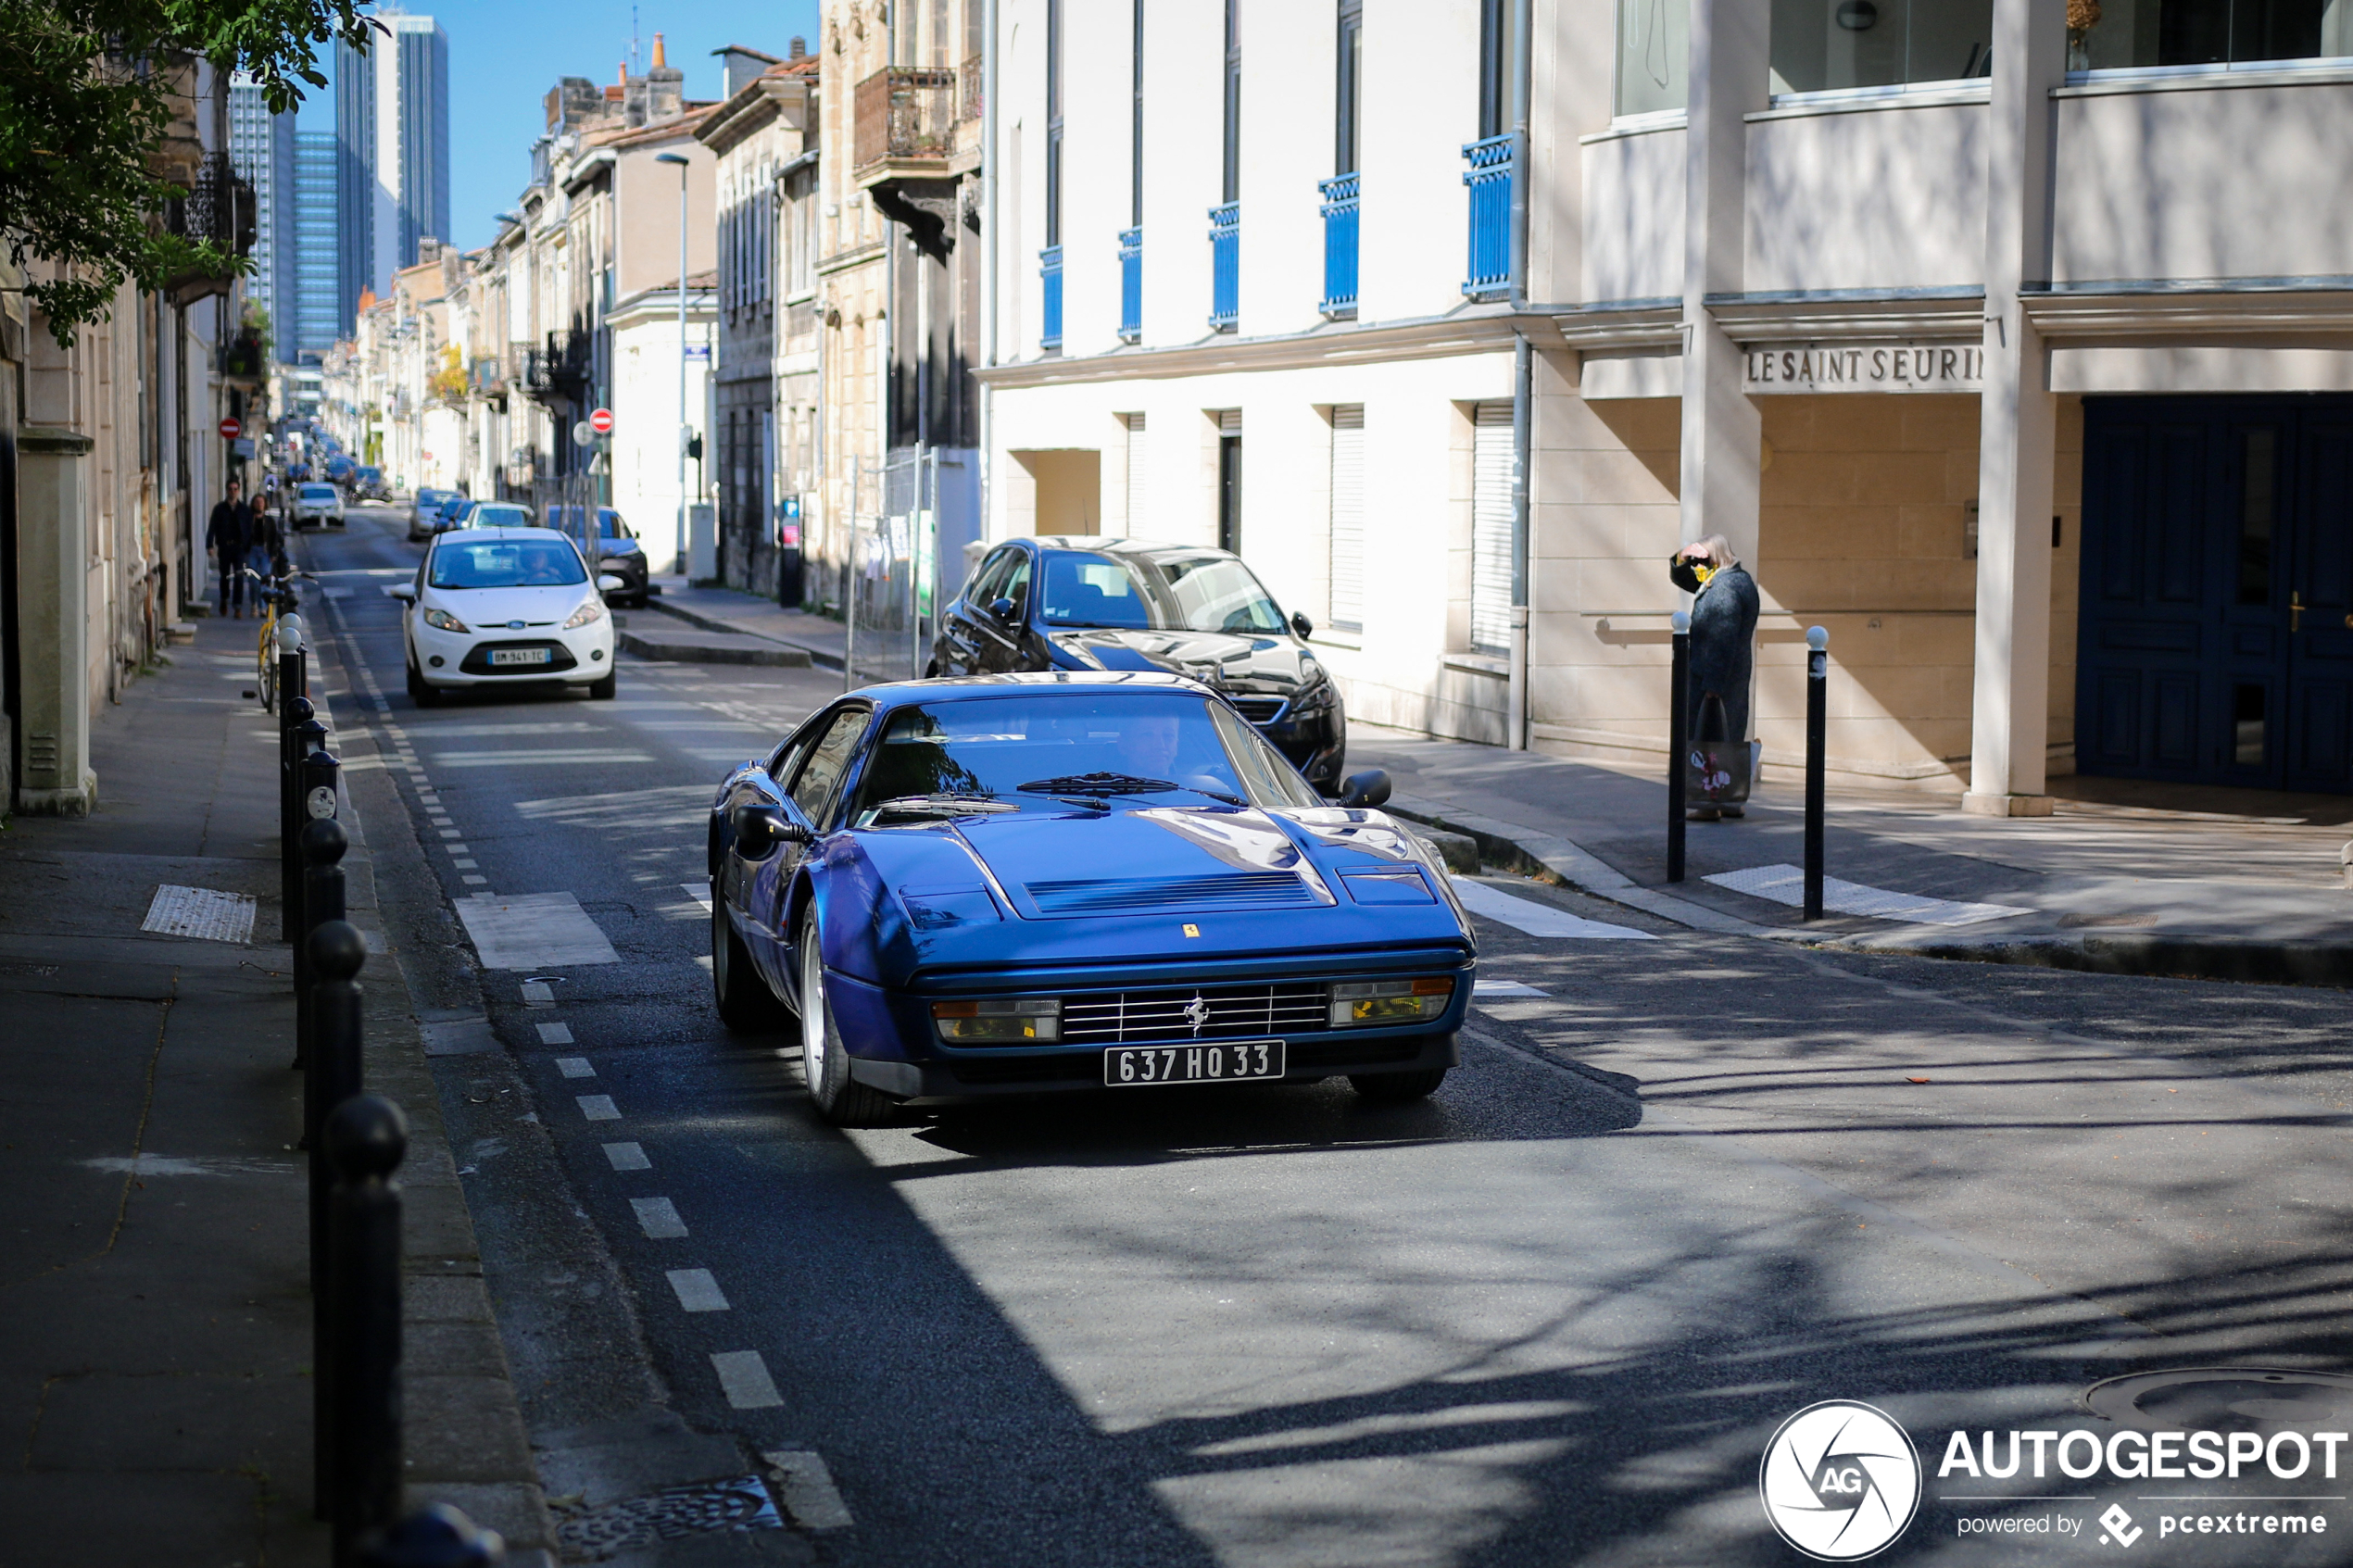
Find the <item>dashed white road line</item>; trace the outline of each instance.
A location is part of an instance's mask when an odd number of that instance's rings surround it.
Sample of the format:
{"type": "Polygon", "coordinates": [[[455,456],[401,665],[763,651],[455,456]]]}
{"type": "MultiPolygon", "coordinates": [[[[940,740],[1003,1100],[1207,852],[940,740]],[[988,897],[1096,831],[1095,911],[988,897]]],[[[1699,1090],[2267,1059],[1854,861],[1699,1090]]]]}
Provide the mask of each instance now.
{"type": "Polygon", "coordinates": [[[631,1198],[631,1206],[644,1234],[649,1239],[684,1239],[689,1234],[672,1200],[666,1198],[631,1198]]]}
{"type": "Polygon", "coordinates": [[[617,1172],[643,1171],[651,1169],[651,1164],[639,1143],[633,1141],[605,1143],[601,1147],[612,1169],[617,1172]]]}
{"type": "Polygon", "coordinates": [[[619,1120],[621,1115],[610,1095],[585,1095],[576,1097],[576,1101],[585,1118],[592,1122],[619,1120]]]}
{"type": "MultiPolygon", "coordinates": [[[[573,1043],[573,1037],[570,1026],[563,1022],[542,1022],[535,1025],[541,1045],[561,1045],[573,1043]]],[[[584,1072],[581,1075],[591,1075],[584,1072]]]]}
{"type": "MultiPolygon", "coordinates": [[[[592,1078],[596,1076],[595,1070],[587,1059],[579,1057],[556,1058],[556,1065],[561,1076],[566,1079],[592,1078]]],[[[547,1026],[542,1025],[543,1033],[547,1026]]]]}
{"type": "Polygon", "coordinates": [[[763,1452],[761,1457],[775,1477],[778,1499],[797,1524],[812,1532],[853,1527],[854,1523],[821,1456],[812,1450],[775,1450],[763,1452]]]}
{"type": "Polygon", "coordinates": [[[1474,1002],[1508,999],[1547,998],[1550,993],[1519,982],[1481,976],[1475,983],[1474,1002]]]}
{"type": "Polygon", "coordinates": [[[547,983],[540,981],[527,981],[520,985],[521,999],[526,1007],[546,1007],[554,1005],[554,997],[551,987],[547,983]]]}
{"type": "Polygon", "coordinates": [[[729,1405],[737,1410],[777,1408],[784,1404],[760,1353],[756,1349],[711,1353],[711,1360],[729,1405]]]}
{"type": "Polygon", "coordinates": [[[668,1270],[666,1276],[684,1311],[690,1313],[727,1311],[730,1307],[711,1272],[706,1269],[668,1270]]]}

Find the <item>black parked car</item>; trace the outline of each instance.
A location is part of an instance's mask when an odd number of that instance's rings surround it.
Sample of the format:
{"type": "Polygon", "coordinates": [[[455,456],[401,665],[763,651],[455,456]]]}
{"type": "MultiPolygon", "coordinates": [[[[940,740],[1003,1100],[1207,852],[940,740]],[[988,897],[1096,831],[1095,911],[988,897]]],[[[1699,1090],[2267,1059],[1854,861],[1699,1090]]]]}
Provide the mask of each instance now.
{"type": "Polygon", "coordinates": [[[649,563],[635,534],[617,510],[607,507],[585,508],[573,504],[549,507],[547,526],[559,528],[579,543],[585,555],[597,565],[598,573],[621,577],[623,585],[605,596],[609,603],[623,607],[645,608],[649,595],[649,563]],[[585,532],[583,512],[593,511],[598,532],[593,540],[585,532]]]}
{"type": "Polygon", "coordinates": [[[1314,627],[1302,613],[1286,618],[1247,566],[1231,553],[1213,548],[1096,537],[1052,536],[1008,541],[991,551],[942,617],[928,675],[952,675],[1059,670],[1166,670],[1195,678],[1223,694],[1318,790],[1338,793],[1344,765],[1346,722],[1338,686],[1305,643],[1314,627]]]}

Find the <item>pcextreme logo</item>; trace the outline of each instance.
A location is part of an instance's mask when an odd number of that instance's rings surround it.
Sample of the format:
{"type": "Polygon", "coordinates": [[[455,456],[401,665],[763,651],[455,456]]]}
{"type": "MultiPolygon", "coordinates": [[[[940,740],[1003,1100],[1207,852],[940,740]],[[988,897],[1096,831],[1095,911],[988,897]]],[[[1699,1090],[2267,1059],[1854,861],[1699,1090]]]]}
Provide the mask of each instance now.
{"type": "Polygon", "coordinates": [[[1796,1550],[1816,1561],[1843,1562],[1869,1558],[1894,1541],[1911,1522],[1922,1496],[1922,1471],[1911,1440],[1898,1423],[1874,1407],[1854,1401],[1830,1400],[1806,1407],[1784,1422],[1767,1445],[1758,1477],[1764,1511],[1776,1531],[1796,1550]]]}

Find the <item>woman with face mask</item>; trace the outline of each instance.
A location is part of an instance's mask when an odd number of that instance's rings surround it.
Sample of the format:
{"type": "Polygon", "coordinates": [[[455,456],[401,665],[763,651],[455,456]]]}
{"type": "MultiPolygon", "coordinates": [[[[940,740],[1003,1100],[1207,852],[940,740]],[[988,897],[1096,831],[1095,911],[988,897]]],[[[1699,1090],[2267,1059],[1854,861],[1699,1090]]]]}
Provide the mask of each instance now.
{"type": "MultiPolygon", "coordinates": [[[[1759,596],[1752,577],[1739,565],[1725,536],[1718,534],[1681,547],[1670,559],[1670,577],[1677,586],[1697,596],[1691,610],[1690,652],[1690,703],[1687,734],[1693,740],[1723,741],[1744,746],[1749,737],[1749,704],[1755,633],[1759,611],[1759,596]],[[1722,714],[1722,734],[1712,734],[1714,711],[1722,714]]],[[[1690,811],[1693,820],[1709,821],[1745,814],[1741,805],[1700,805],[1690,811]]]]}

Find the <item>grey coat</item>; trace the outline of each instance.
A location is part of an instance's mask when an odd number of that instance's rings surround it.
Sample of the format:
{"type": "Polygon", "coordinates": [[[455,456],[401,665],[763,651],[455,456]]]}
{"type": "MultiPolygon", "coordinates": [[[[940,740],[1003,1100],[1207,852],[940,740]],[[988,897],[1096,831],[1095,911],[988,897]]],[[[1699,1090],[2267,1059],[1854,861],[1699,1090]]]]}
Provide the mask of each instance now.
{"type": "Polygon", "coordinates": [[[1755,636],[1761,601],[1752,577],[1737,564],[1714,574],[1696,597],[1691,612],[1689,735],[1695,740],[1701,736],[1700,719],[1706,696],[1712,693],[1722,698],[1727,721],[1726,739],[1736,741],[1749,739],[1749,706],[1755,636]]]}

